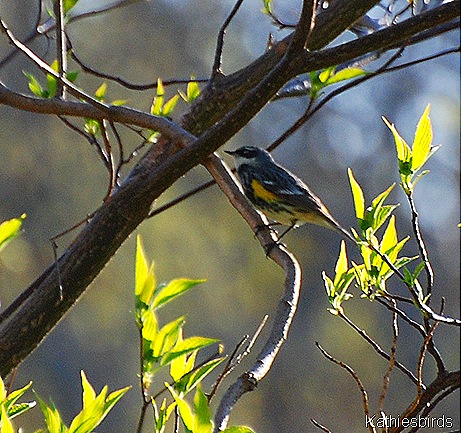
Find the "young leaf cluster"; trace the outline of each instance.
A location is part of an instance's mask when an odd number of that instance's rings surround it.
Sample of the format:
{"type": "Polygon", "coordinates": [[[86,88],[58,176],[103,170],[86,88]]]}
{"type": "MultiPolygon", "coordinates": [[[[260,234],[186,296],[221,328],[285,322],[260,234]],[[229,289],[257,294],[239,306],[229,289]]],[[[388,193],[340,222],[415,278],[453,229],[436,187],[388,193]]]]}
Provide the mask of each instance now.
{"type": "MultiPolygon", "coordinates": [[[[24,75],[28,78],[29,82],[29,88],[33,94],[39,97],[44,98],[51,99],[57,95],[58,83],[57,79],[53,76],[47,73],[46,80],[46,87],[42,86],[39,81],[33,74],[23,71],[24,75]]],[[[71,82],[74,83],[78,77],[79,71],[66,71],[66,79],[71,82]]],[[[50,66],[54,71],[58,72],[58,62],[56,58],[50,66]]]]}
{"type": "Polygon", "coordinates": [[[201,349],[219,341],[211,338],[197,336],[184,338],[183,329],[185,322],[184,317],[180,317],[166,324],[161,326],[157,317],[157,310],[205,280],[175,279],[166,284],[157,285],[153,269],[153,264],[149,264],[138,236],[137,242],[135,277],[135,315],[136,323],[140,333],[142,349],[141,382],[144,395],[147,395],[157,372],[164,367],[169,367],[169,372],[172,382],[165,384],[173,399],[170,404],[165,397],[158,406],[153,396],[150,401],[153,407],[156,433],[160,433],[164,431],[170,416],[176,408],[187,432],[199,433],[212,432],[212,425],[208,402],[200,386],[201,381],[223,361],[225,357],[215,357],[202,363],[196,364],[196,359],[201,349]],[[194,409],[190,408],[184,397],[195,388],[197,388],[194,399],[194,409]]]}
{"type": "Polygon", "coordinates": [[[320,71],[314,71],[310,73],[310,82],[311,80],[310,94],[311,100],[315,100],[325,88],[331,85],[367,74],[367,72],[362,69],[355,67],[349,67],[341,69],[337,71],[337,66],[332,66],[320,71]]]}
{"type": "MultiPolygon", "coordinates": [[[[425,266],[424,262],[419,263],[412,272],[406,268],[406,264],[418,257],[398,257],[409,236],[399,240],[395,223],[395,216],[391,215],[397,205],[386,205],[385,201],[395,185],[392,185],[374,199],[369,207],[366,207],[363,191],[349,168],[348,173],[353,198],[359,233],[354,232],[363,262],[359,264],[352,262],[349,268],[345,244],[342,243],[340,252],[336,266],[334,279],[329,278],[324,272],[323,277],[329,302],[332,307],[330,311],[334,314],[342,313],[342,303],[353,295],[346,293],[353,280],[360,289],[363,295],[371,299],[375,296],[386,294],[386,281],[402,267],[404,282],[410,287],[414,288],[422,299],[422,290],[417,278],[425,266]],[[386,227],[380,241],[377,235],[377,231],[387,222],[386,227]]],[[[428,170],[420,171],[429,158],[439,148],[431,146],[432,140],[432,130],[429,114],[429,104],[418,122],[412,147],[408,146],[395,127],[384,118],[385,122],[392,132],[394,137],[401,179],[401,186],[407,195],[411,195],[418,181],[428,170]]]]}
{"type": "MultiPolygon", "coordinates": [[[[106,385],[98,395],[87,379],[85,374],[82,370],[81,374],[83,393],[82,397],[83,407],[79,414],[73,419],[69,427],[62,421],[60,413],[52,403],[47,404],[37,396],[45,420],[46,430],[42,429],[36,431],[36,433],[91,433],[102,422],[108,413],[124,394],[128,391],[129,387],[124,388],[108,394],[108,389],[106,385]]],[[[0,377],[0,433],[15,433],[11,419],[24,413],[35,406],[37,402],[16,403],[32,386],[32,382],[21,388],[8,394],[7,393],[3,382],[0,377]]]]}
{"type": "Polygon", "coordinates": [[[429,170],[420,171],[423,166],[440,146],[432,146],[432,141],[433,135],[431,122],[429,117],[430,105],[427,106],[417,125],[412,147],[410,147],[396,129],[395,125],[390,123],[385,117],[382,118],[391,131],[394,137],[399,167],[402,188],[408,196],[412,193],[417,183],[429,170]]]}

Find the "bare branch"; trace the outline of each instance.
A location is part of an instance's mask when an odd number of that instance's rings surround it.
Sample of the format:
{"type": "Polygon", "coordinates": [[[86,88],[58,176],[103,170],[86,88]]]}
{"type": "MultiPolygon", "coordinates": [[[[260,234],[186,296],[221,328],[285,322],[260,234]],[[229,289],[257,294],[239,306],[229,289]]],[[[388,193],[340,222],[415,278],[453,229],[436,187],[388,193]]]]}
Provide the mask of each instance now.
{"type": "MultiPolygon", "coordinates": [[[[352,376],[356,383],[358,387],[362,397],[363,411],[366,419],[370,419],[370,414],[368,396],[362,382],[358,376],[355,372],[350,366],[343,362],[336,359],[323,349],[321,345],[317,342],[315,342],[316,346],[327,359],[332,362],[344,369],[352,376]]],[[[376,428],[371,422],[367,423],[370,433],[378,433],[376,428]]]]}
{"type": "Polygon", "coordinates": [[[224,37],[227,29],[229,25],[235,16],[243,2],[243,0],[237,0],[233,8],[228,17],[227,17],[219,31],[217,39],[217,44],[215,52],[215,56],[211,76],[212,81],[217,75],[222,75],[221,65],[222,67],[222,53],[224,45],[224,37]]]}
{"type": "MultiPolygon", "coordinates": [[[[392,343],[390,351],[390,356],[389,365],[386,373],[383,379],[383,385],[378,404],[378,412],[383,412],[384,404],[392,371],[395,365],[396,358],[395,353],[396,355],[397,341],[399,332],[398,325],[398,316],[395,310],[392,314],[392,331],[393,336],[392,343]]],[[[394,300],[394,308],[396,306],[394,300]]]]}
{"type": "MultiPolygon", "coordinates": [[[[369,343],[378,354],[387,360],[391,362],[391,356],[386,352],[367,334],[365,330],[361,329],[353,322],[343,313],[339,311],[338,316],[340,317],[360,335],[363,339],[369,343]]],[[[409,369],[402,364],[395,360],[394,361],[395,366],[405,374],[414,384],[419,383],[417,379],[409,369]]]]}
{"type": "MultiPolygon", "coordinates": [[[[56,33],[57,37],[57,43],[56,47],[57,51],[58,67],[58,73],[61,79],[65,79],[67,70],[67,48],[65,26],[65,19],[64,0],[56,0],[54,4],[54,11],[56,18],[56,23],[57,29],[56,33]]],[[[58,93],[64,100],[66,97],[66,87],[61,83],[63,82],[58,82],[58,93]]]]}

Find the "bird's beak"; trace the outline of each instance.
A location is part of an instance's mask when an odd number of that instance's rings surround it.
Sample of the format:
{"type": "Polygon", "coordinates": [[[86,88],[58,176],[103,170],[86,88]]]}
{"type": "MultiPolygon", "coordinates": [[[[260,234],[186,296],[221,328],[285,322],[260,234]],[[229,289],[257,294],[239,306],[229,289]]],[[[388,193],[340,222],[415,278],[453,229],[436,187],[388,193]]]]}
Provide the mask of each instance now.
{"type": "Polygon", "coordinates": [[[224,150],[224,152],[228,154],[233,156],[233,155],[237,152],[233,151],[224,150]]]}

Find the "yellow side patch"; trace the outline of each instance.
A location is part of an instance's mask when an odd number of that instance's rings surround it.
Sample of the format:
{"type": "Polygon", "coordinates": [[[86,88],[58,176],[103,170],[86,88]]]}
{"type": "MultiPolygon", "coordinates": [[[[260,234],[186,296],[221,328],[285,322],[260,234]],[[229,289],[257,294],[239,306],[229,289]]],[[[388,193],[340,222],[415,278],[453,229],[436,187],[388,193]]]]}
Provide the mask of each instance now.
{"type": "Polygon", "coordinates": [[[264,187],[257,179],[253,179],[251,183],[253,190],[254,196],[267,202],[276,201],[277,199],[277,195],[271,192],[264,188],[264,187]]]}

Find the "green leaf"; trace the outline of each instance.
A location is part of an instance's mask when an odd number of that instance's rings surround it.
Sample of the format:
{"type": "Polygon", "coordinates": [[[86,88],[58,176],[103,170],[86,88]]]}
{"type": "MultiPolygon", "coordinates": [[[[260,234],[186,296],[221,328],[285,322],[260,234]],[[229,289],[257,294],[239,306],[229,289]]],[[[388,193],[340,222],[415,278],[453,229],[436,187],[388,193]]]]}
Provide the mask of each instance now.
{"type": "Polygon", "coordinates": [[[193,429],[194,425],[194,417],[192,411],[185,400],[167,383],[164,384],[168,389],[173,397],[178,407],[181,419],[185,427],[187,433],[195,433],[193,429]]]}
{"type": "Polygon", "coordinates": [[[364,219],[365,209],[365,201],[363,192],[360,186],[354,177],[352,170],[348,167],[348,175],[352,193],[354,202],[356,217],[360,223],[364,219]]]}
{"type": "Polygon", "coordinates": [[[395,226],[395,216],[391,216],[388,226],[383,236],[381,243],[381,251],[385,252],[391,250],[397,243],[397,234],[395,226]]]}
{"type": "Polygon", "coordinates": [[[142,244],[140,234],[137,237],[137,243],[135,265],[135,294],[137,301],[144,305],[148,305],[151,303],[155,288],[155,278],[153,270],[153,263],[149,266],[142,244]]]}
{"type": "Polygon", "coordinates": [[[161,116],[162,114],[162,109],[164,97],[164,87],[161,79],[159,78],[158,77],[157,84],[157,93],[153,100],[153,104],[152,102],[150,113],[154,115],[161,116]]]}
{"type": "Polygon", "coordinates": [[[42,411],[44,415],[46,425],[49,433],[66,433],[68,430],[66,426],[61,419],[60,415],[58,411],[53,404],[48,405],[42,400],[38,396],[39,403],[42,411]]]}
{"type": "Polygon", "coordinates": [[[91,385],[88,381],[86,375],[82,369],[81,373],[81,377],[83,393],[82,394],[83,408],[87,407],[94,402],[94,401],[96,397],[96,393],[91,385]]]}
{"type": "Polygon", "coordinates": [[[323,278],[326,291],[330,303],[332,303],[335,297],[336,293],[336,288],[333,282],[329,276],[323,271],[322,272],[322,278],[323,278]]]}
{"type": "Polygon", "coordinates": [[[154,357],[159,358],[164,355],[172,349],[175,345],[179,334],[181,330],[184,325],[185,321],[184,317],[179,317],[179,318],[163,326],[159,332],[158,330],[157,336],[152,343],[151,348],[152,348],[154,357]]]}
{"type": "Polygon", "coordinates": [[[318,78],[321,83],[325,86],[330,78],[331,77],[334,75],[335,70],[336,66],[332,66],[330,67],[325,69],[318,74],[318,78]]]}
{"type": "Polygon", "coordinates": [[[179,95],[175,95],[167,101],[162,108],[162,116],[168,117],[171,114],[175,107],[180,96],[179,95]]]}
{"type": "Polygon", "coordinates": [[[162,365],[166,365],[174,359],[185,354],[189,354],[196,350],[200,349],[215,343],[219,342],[219,340],[210,338],[202,337],[191,337],[176,343],[175,346],[164,355],[161,362],[162,365]]]}
{"type": "Polygon", "coordinates": [[[77,70],[73,71],[68,71],[66,74],[66,76],[67,80],[71,82],[71,83],[75,83],[76,79],[78,78],[79,72],[80,71],[77,70]]]}
{"type": "MultiPolygon", "coordinates": [[[[56,96],[58,83],[57,79],[52,75],[48,74],[46,75],[47,81],[48,98],[54,98],[52,97],[56,96]]],[[[58,72],[58,61],[54,60],[50,66],[56,72],[58,72]]]]}
{"type": "Polygon", "coordinates": [[[23,220],[27,217],[25,213],[18,218],[14,218],[6,221],[0,224],[0,251],[12,240],[19,235],[23,220]]]}
{"type": "Polygon", "coordinates": [[[431,122],[429,117],[430,105],[427,105],[425,110],[418,123],[416,130],[413,144],[412,149],[412,163],[411,167],[414,173],[415,172],[420,169],[427,160],[430,152],[433,136],[431,122]]]}
{"type": "Polygon", "coordinates": [[[202,390],[200,385],[198,385],[196,393],[194,397],[194,426],[193,433],[213,433],[213,424],[211,420],[211,412],[209,407],[208,400],[202,390]]]}
{"type": "MultiPolygon", "coordinates": [[[[187,86],[187,102],[191,103],[192,102],[199,96],[201,91],[200,89],[197,81],[190,81],[187,86]]],[[[192,80],[196,77],[191,77],[192,80]]]]}
{"type": "Polygon", "coordinates": [[[158,323],[156,317],[154,313],[151,309],[145,309],[141,314],[140,320],[142,328],[142,336],[145,340],[150,342],[154,341],[157,337],[158,327],[158,323]]]}
{"type": "MultiPolygon", "coordinates": [[[[18,411],[21,413],[25,411],[34,406],[35,406],[35,402],[27,403],[15,404],[17,400],[23,396],[30,388],[32,386],[32,382],[29,382],[28,384],[21,388],[12,392],[6,396],[5,390],[3,394],[6,398],[4,401],[7,408],[8,413],[11,418],[18,415],[18,411]],[[22,407],[24,405],[28,406],[28,408],[22,407]]],[[[4,383],[0,380],[0,385],[4,383]]],[[[2,386],[0,386],[0,390],[1,392],[2,386]]]]}
{"type": "Polygon", "coordinates": [[[128,391],[129,387],[118,390],[112,393],[106,398],[108,390],[107,386],[103,387],[99,395],[96,394],[93,388],[88,381],[84,372],[82,370],[81,374],[83,391],[83,409],[73,420],[69,429],[69,433],[90,433],[101,423],[108,413],[120,398],[128,391]]]}
{"type": "Polygon", "coordinates": [[[244,426],[232,426],[227,428],[221,433],[256,433],[251,428],[244,426]]]}
{"type": "Polygon", "coordinates": [[[343,239],[341,242],[340,252],[335,268],[335,277],[334,284],[336,287],[339,281],[339,280],[343,274],[347,273],[348,269],[348,259],[347,257],[345,241],[343,239]]]}
{"type": "Polygon", "coordinates": [[[272,0],[263,0],[263,7],[262,12],[266,14],[272,14],[272,0]]]}
{"type": "Polygon", "coordinates": [[[184,293],[196,285],[202,283],[207,280],[194,280],[183,278],[179,279],[175,279],[170,282],[165,286],[155,295],[153,302],[153,308],[157,309],[166,304],[178,296],[184,293]]]}
{"type": "Polygon", "coordinates": [[[98,101],[103,102],[105,97],[105,95],[107,88],[107,83],[103,82],[100,86],[96,91],[95,93],[95,97],[98,101]]]}
{"type": "Polygon", "coordinates": [[[336,83],[354,78],[365,75],[368,73],[362,69],[353,67],[349,67],[351,68],[346,68],[339,71],[330,76],[325,83],[325,84],[330,85],[336,83]]]}
{"type": "MultiPolygon", "coordinates": [[[[175,389],[176,389],[186,394],[195,387],[199,383],[220,364],[227,358],[225,357],[219,357],[221,358],[216,358],[204,364],[198,368],[194,370],[190,369],[190,372],[185,375],[178,380],[175,381],[175,389]]],[[[174,359],[173,363],[176,361],[174,359]]]]}
{"type": "Polygon", "coordinates": [[[64,12],[67,13],[71,9],[77,4],[78,0],[64,0],[64,12]]]}
{"type": "Polygon", "coordinates": [[[100,132],[101,128],[99,121],[98,121],[94,119],[85,118],[84,129],[87,133],[93,136],[95,136],[100,132]]]}
{"type": "Polygon", "coordinates": [[[1,410],[0,429],[0,433],[14,433],[14,429],[12,424],[8,416],[6,409],[4,405],[1,405],[1,410]]]}
{"type": "Polygon", "coordinates": [[[24,71],[23,70],[24,75],[28,78],[29,82],[28,86],[32,93],[39,97],[48,97],[47,92],[45,92],[43,88],[36,78],[31,74],[24,71]]]}
{"type": "MultiPolygon", "coordinates": [[[[411,149],[405,141],[400,135],[395,127],[395,125],[390,123],[385,117],[381,117],[393,134],[396,147],[397,155],[399,162],[403,164],[410,164],[411,160],[411,149]]],[[[404,173],[407,174],[409,173],[404,173]]]]}

